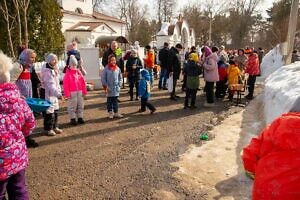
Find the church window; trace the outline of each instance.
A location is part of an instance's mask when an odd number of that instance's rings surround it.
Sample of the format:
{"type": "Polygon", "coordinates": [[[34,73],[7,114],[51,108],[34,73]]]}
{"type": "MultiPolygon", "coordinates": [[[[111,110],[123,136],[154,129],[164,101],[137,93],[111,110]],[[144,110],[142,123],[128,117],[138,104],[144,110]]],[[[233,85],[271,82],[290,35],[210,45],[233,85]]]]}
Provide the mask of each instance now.
{"type": "Polygon", "coordinates": [[[75,12],[79,14],[83,14],[83,12],[81,8],[77,8],[76,7],[75,12]]]}

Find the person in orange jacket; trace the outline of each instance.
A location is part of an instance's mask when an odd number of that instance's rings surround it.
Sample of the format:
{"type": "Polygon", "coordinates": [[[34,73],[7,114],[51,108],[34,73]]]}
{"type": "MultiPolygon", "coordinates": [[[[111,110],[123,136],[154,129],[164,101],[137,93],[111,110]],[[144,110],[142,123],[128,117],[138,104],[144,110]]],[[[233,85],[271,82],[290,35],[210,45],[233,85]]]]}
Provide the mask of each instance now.
{"type": "Polygon", "coordinates": [[[296,200],[300,200],[300,118],[300,99],[299,97],[288,113],[283,114],[276,119],[259,134],[258,137],[252,139],[249,145],[243,149],[242,156],[243,163],[247,174],[251,176],[254,180],[252,195],[253,200],[296,200]]]}
{"type": "Polygon", "coordinates": [[[145,48],[146,50],[146,54],[144,60],[144,65],[145,69],[147,69],[150,75],[150,83],[152,87],[153,85],[153,71],[155,63],[155,56],[153,51],[150,46],[151,45],[147,45],[145,48]]]}

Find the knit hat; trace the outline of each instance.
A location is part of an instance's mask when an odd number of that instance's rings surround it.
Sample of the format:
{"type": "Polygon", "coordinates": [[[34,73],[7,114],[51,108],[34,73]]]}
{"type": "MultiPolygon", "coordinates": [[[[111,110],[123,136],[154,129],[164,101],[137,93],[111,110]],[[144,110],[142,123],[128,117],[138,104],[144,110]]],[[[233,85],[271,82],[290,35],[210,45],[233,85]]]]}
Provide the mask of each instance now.
{"type": "Polygon", "coordinates": [[[212,54],[212,53],[211,49],[207,46],[204,46],[204,49],[205,57],[207,57],[212,54]]]}
{"type": "Polygon", "coordinates": [[[131,54],[137,54],[137,50],[133,49],[131,49],[131,54]]]}
{"type": "Polygon", "coordinates": [[[33,53],[35,53],[34,50],[30,49],[24,49],[20,55],[18,61],[21,64],[25,66],[26,64],[26,66],[29,65],[29,66],[33,64],[32,63],[31,58],[30,58],[33,53]]]}
{"type": "Polygon", "coordinates": [[[45,61],[48,63],[49,63],[55,59],[57,60],[57,56],[55,54],[51,53],[50,52],[47,56],[45,61]]]}
{"type": "Polygon", "coordinates": [[[189,54],[189,59],[195,62],[198,62],[199,60],[198,55],[196,53],[193,53],[189,54]]]}
{"type": "Polygon", "coordinates": [[[69,65],[72,66],[77,66],[78,64],[78,62],[75,56],[74,55],[70,55],[69,61],[69,65]]]}
{"type": "Polygon", "coordinates": [[[10,82],[10,71],[12,68],[13,67],[11,58],[10,58],[1,52],[0,53],[0,84],[10,82]]]}

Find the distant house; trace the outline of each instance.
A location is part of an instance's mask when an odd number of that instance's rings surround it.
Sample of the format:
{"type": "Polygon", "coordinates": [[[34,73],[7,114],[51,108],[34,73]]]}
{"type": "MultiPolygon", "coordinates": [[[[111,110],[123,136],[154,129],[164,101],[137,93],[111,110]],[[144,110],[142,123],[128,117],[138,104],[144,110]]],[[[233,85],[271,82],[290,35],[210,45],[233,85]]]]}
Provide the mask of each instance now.
{"type": "Polygon", "coordinates": [[[62,24],[62,32],[64,33],[66,44],[68,44],[74,40],[78,42],[79,47],[93,46],[97,46],[95,41],[103,41],[103,38],[108,38],[108,36],[120,37],[125,38],[126,32],[126,22],[123,21],[115,17],[110,16],[100,13],[93,11],[93,5],[92,0],[58,0],[58,2],[61,7],[63,15],[62,24]]]}

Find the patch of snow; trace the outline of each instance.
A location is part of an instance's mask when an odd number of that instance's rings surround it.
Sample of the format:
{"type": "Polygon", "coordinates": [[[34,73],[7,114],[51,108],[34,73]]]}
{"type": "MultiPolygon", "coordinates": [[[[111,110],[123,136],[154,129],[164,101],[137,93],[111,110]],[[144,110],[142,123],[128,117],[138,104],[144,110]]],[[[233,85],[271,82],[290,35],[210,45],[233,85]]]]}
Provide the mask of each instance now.
{"type": "Polygon", "coordinates": [[[264,97],[264,101],[265,107],[264,106],[265,119],[267,124],[271,123],[274,119],[278,117],[282,114],[290,111],[294,103],[300,95],[300,61],[286,66],[281,67],[271,74],[268,77],[265,81],[264,97]]]}
{"type": "Polygon", "coordinates": [[[278,45],[266,54],[263,58],[261,65],[261,76],[264,80],[265,79],[271,74],[284,65],[283,57],[281,51],[282,45],[278,44],[278,45]]]}

